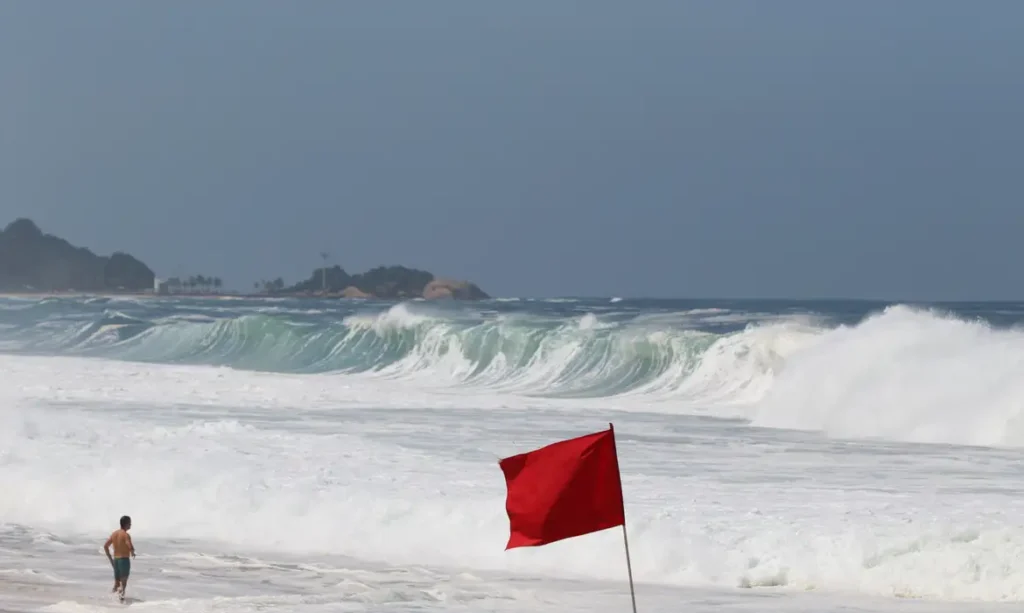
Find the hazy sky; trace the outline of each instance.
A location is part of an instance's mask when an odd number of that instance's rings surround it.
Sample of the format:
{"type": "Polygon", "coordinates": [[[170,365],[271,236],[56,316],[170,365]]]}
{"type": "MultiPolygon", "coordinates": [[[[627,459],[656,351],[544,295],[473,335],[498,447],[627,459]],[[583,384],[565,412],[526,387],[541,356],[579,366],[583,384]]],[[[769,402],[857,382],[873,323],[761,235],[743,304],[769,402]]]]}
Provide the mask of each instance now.
{"type": "Polygon", "coordinates": [[[12,0],[0,3],[0,222],[29,215],[48,231],[101,253],[127,249],[163,275],[216,274],[237,288],[280,275],[292,282],[309,274],[326,248],[348,271],[399,263],[473,281],[497,295],[992,298],[1024,296],[1024,1],[945,1],[619,0],[415,1],[265,0],[135,2],[12,0]]]}

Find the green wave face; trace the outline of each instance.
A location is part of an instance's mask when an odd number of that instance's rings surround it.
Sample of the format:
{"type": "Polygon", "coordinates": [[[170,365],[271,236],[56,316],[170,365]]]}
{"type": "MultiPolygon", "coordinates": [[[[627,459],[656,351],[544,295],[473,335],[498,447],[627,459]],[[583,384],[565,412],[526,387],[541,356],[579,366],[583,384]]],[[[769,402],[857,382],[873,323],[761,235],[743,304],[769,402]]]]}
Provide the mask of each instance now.
{"type": "Polygon", "coordinates": [[[9,301],[0,302],[0,349],[13,353],[86,356],[145,362],[212,365],[285,373],[371,373],[378,376],[419,377],[433,384],[469,385],[548,396],[601,397],[644,389],[726,395],[739,393],[773,370],[786,337],[814,335],[820,328],[786,320],[757,323],[755,316],[718,309],[654,313],[621,308],[614,304],[539,303],[500,308],[415,302],[395,305],[327,303],[309,307],[296,302],[193,301],[155,300],[122,301],[98,298],[73,300],[9,301]]]}

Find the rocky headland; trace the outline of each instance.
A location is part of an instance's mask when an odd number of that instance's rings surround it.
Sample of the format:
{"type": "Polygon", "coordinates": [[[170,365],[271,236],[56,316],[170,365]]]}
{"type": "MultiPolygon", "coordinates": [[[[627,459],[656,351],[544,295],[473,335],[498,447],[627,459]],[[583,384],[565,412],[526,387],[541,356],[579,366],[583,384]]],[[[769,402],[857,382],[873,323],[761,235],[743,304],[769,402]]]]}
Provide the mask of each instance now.
{"type": "Polygon", "coordinates": [[[88,292],[153,290],[155,273],[141,261],[126,253],[116,252],[109,256],[100,256],[85,248],[72,245],[62,238],[43,233],[32,220],[21,218],[9,224],[0,234],[0,292],[42,292],[69,291],[88,292]]]}

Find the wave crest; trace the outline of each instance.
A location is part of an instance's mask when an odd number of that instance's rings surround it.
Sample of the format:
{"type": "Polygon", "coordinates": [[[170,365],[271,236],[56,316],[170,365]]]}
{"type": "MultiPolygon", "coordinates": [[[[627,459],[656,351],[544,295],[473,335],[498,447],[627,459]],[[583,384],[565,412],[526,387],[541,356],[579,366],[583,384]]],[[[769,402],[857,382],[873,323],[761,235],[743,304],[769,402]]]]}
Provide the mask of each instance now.
{"type": "Polygon", "coordinates": [[[893,306],[855,326],[838,326],[787,359],[786,367],[751,412],[752,425],[818,431],[840,438],[875,437],[913,442],[1024,446],[1024,330],[995,328],[983,320],[969,321],[935,311],[893,306]]]}

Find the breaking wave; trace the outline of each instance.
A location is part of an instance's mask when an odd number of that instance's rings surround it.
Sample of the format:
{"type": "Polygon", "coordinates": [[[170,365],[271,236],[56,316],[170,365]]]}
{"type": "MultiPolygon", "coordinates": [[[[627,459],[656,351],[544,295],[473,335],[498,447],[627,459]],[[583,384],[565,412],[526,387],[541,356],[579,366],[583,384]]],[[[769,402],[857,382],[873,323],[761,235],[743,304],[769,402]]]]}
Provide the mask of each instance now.
{"type": "Polygon", "coordinates": [[[771,376],[789,354],[823,331],[807,318],[768,317],[759,323],[755,314],[734,314],[718,308],[659,314],[583,313],[570,316],[518,312],[504,313],[432,310],[427,306],[400,304],[378,312],[338,314],[282,308],[240,314],[206,313],[174,314],[152,318],[111,309],[109,303],[101,315],[65,317],[55,314],[0,331],[3,350],[25,353],[94,356],[146,362],[216,365],[242,369],[291,373],[338,373],[421,379],[425,385],[483,386],[493,390],[550,396],[599,397],[628,393],[685,394],[707,400],[741,398],[746,394],[760,395],[771,376]],[[736,331],[723,333],[707,330],[709,324],[732,325],[736,331]]]}
{"type": "Polygon", "coordinates": [[[349,307],[297,308],[295,304],[262,302],[255,308],[211,302],[182,305],[48,300],[0,304],[0,350],[17,353],[92,356],[144,362],[214,365],[257,371],[339,374],[408,380],[424,388],[475,388],[492,392],[556,398],[629,398],[678,407],[678,411],[748,419],[755,426],[817,430],[841,437],[878,436],[926,442],[953,441],[980,444],[1024,443],[1024,416],[1017,400],[1024,396],[1024,331],[930,309],[892,306],[837,322],[812,313],[759,313],[727,308],[700,308],[672,311],[627,308],[619,303],[525,305],[503,310],[410,303],[360,310],[349,307]]]}

